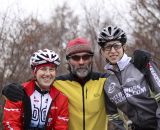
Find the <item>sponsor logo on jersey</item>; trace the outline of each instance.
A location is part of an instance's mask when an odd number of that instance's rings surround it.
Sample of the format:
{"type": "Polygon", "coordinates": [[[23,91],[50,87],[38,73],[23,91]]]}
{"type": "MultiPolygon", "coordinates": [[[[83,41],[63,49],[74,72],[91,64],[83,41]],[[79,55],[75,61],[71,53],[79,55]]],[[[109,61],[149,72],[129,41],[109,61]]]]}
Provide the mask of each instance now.
{"type": "Polygon", "coordinates": [[[112,97],[111,100],[117,104],[122,102],[126,100],[126,98],[133,97],[135,95],[139,95],[147,91],[145,87],[144,86],[136,85],[134,86],[133,86],[129,88],[125,88],[120,92],[119,92],[112,97]]]}
{"type": "Polygon", "coordinates": [[[109,87],[108,92],[109,93],[113,93],[114,92],[116,83],[112,82],[109,86],[108,89],[109,87]]]}
{"type": "Polygon", "coordinates": [[[150,65],[150,69],[151,73],[159,87],[160,87],[160,79],[153,67],[150,65]]]}

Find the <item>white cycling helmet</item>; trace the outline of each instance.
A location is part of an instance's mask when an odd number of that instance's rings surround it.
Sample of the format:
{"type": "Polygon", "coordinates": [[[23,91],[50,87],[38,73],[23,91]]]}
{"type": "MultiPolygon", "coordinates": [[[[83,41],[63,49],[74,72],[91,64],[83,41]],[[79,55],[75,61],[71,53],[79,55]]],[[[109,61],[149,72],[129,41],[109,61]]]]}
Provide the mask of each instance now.
{"type": "Polygon", "coordinates": [[[56,66],[60,65],[60,59],[58,54],[53,51],[48,49],[43,49],[45,50],[38,50],[37,52],[33,53],[33,54],[30,59],[30,64],[32,69],[33,69],[38,65],[44,64],[47,63],[52,63],[56,65],[56,66]]]}
{"type": "Polygon", "coordinates": [[[125,32],[121,29],[115,26],[116,27],[111,26],[107,26],[109,27],[104,28],[100,33],[98,36],[97,40],[98,44],[102,47],[104,47],[104,44],[105,46],[107,42],[114,41],[118,40],[119,41],[124,45],[126,43],[127,39],[125,32]]]}

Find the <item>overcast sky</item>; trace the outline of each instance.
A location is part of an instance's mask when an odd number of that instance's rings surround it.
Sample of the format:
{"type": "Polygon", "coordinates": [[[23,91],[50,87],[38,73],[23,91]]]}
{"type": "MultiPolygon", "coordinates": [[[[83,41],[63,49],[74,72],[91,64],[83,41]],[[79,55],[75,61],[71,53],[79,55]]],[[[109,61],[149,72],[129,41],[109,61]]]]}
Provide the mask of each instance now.
{"type": "MultiPolygon", "coordinates": [[[[51,17],[52,12],[57,5],[62,5],[65,0],[0,0],[0,13],[6,12],[7,10],[10,14],[12,13],[16,14],[17,12],[21,11],[21,15],[25,15],[24,16],[31,14],[34,16],[38,16],[38,19],[46,20],[51,17]]],[[[76,11],[74,12],[81,13],[81,7],[80,5],[85,1],[87,1],[87,4],[90,5],[94,4],[94,2],[99,1],[101,0],[67,0],[68,4],[76,11]]],[[[128,0],[104,0],[106,3],[107,1],[112,4],[110,5],[112,6],[106,8],[110,8],[114,6],[118,8],[118,10],[121,10],[121,12],[125,12],[123,14],[127,12],[126,9],[128,8],[127,1],[130,1],[128,0]]],[[[111,10],[111,13],[114,12],[112,8],[111,10]]]]}

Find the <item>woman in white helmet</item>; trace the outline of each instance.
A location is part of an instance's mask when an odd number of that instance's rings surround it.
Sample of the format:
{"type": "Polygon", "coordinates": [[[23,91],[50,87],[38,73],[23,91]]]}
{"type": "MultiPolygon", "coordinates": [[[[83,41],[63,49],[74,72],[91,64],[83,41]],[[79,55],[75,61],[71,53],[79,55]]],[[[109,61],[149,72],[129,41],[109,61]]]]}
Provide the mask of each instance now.
{"type": "Polygon", "coordinates": [[[68,130],[68,98],[53,86],[53,84],[56,74],[57,67],[60,63],[60,59],[58,54],[51,50],[45,49],[43,50],[39,50],[32,55],[30,59],[30,64],[33,71],[33,76],[35,77],[31,80],[22,84],[22,87],[17,86],[19,85],[14,83],[10,84],[10,87],[14,87],[23,88],[22,93],[22,97],[19,97],[19,99],[23,98],[23,100],[15,101],[17,102],[11,102],[13,101],[7,99],[6,102],[4,109],[4,118],[3,122],[4,128],[6,130],[45,130],[68,130]]]}
{"type": "Polygon", "coordinates": [[[104,90],[105,90],[106,98],[107,110],[109,114],[109,120],[112,121],[119,130],[124,130],[123,124],[119,117],[118,109],[125,113],[132,122],[132,130],[160,130],[160,112],[159,105],[158,101],[160,100],[160,80],[158,77],[160,76],[160,72],[152,61],[150,61],[150,57],[149,53],[142,51],[136,51],[134,56],[134,60],[126,54],[126,44],[127,38],[125,32],[121,29],[117,27],[109,26],[101,31],[97,38],[98,43],[101,48],[101,53],[106,60],[107,64],[105,67],[106,71],[109,75],[108,79],[106,80],[104,90]],[[151,94],[151,90],[156,93],[152,98],[151,94]]]}

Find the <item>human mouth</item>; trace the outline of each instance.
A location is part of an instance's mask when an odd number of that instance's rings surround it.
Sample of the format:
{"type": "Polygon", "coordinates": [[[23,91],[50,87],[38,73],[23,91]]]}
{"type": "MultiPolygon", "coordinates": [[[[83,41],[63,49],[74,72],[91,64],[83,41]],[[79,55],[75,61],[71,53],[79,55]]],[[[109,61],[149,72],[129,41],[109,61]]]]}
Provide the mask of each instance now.
{"type": "Polygon", "coordinates": [[[50,78],[43,78],[43,80],[47,82],[51,80],[50,78]]]}

